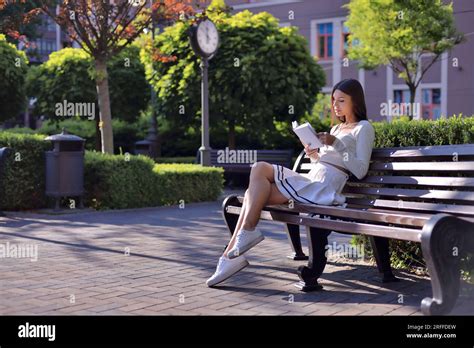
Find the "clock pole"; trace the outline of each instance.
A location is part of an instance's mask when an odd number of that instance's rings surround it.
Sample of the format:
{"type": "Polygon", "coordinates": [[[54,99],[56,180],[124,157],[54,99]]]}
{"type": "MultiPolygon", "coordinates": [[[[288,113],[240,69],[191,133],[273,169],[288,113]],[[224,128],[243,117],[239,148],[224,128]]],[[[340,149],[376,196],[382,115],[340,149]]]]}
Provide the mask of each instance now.
{"type": "Polygon", "coordinates": [[[208,74],[208,70],[209,62],[207,57],[202,57],[200,66],[201,68],[202,77],[201,90],[202,90],[201,97],[202,115],[201,119],[202,123],[202,135],[200,151],[201,165],[206,166],[211,166],[211,151],[209,137],[209,105],[208,74]]]}
{"type": "Polygon", "coordinates": [[[209,97],[208,74],[209,60],[213,58],[217,50],[219,43],[219,34],[214,23],[208,19],[200,20],[200,21],[190,27],[189,32],[191,46],[197,56],[201,57],[201,62],[200,66],[201,70],[201,122],[202,126],[201,133],[201,147],[199,148],[201,161],[200,162],[202,166],[211,166],[211,151],[209,137],[209,97]],[[208,41],[203,42],[204,36],[208,41]]]}

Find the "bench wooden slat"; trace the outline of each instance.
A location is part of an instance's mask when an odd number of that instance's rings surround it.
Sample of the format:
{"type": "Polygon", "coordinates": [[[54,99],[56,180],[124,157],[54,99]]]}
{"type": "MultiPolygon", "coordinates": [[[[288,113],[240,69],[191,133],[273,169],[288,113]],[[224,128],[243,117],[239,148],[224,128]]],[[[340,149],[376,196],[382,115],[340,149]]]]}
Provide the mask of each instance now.
{"type": "MultiPolygon", "coordinates": [[[[397,210],[386,209],[376,208],[370,207],[370,208],[354,205],[349,205],[348,203],[348,207],[350,207],[354,209],[361,209],[369,211],[378,212],[390,215],[394,214],[397,215],[401,215],[408,214],[410,217],[412,214],[416,214],[415,217],[419,214],[421,219],[428,216],[433,216],[433,212],[421,213],[414,212],[412,211],[405,211],[397,209],[397,210]]],[[[474,222],[474,217],[457,216],[461,219],[470,222],[474,222]]]]}
{"type": "MultiPolygon", "coordinates": [[[[448,172],[474,171],[474,161],[469,162],[401,162],[379,163],[375,162],[371,163],[369,167],[369,171],[406,171],[441,172],[450,171],[448,172]]],[[[315,165],[309,162],[307,163],[302,163],[299,172],[303,173],[307,172],[313,168],[315,165]]]]}
{"type": "Polygon", "coordinates": [[[459,156],[474,156],[474,144],[463,144],[461,145],[449,145],[427,146],[416,146],[400,148],[375,148],[372,152],[372,159],[387,158],[409,158],[418,159],[424,157],[443,156],[448,157],[452,157],[455,152],[459,156]]]}
{"type": "Polygon", "coordinates": [[[474,187],[474,177],[451,177],[427,176],[391,176],[387,175],[385,176],[366,176],[364,179],[360,180],[354,177],[349,180],[348,179],[348,183],[357,183],[380,184],[396,184],[405,185],[428,186],[432,186],[467,187],[474,187]]]}
{"type": "MultiPolygon", "coordinates": [[[[293,210],[285,205],[266,206],[270,208],[285,210],[290,212],[307,213],[311,213],[325,215],[331,215],[350,218],[355,218],[378,221],[382,222],[393,223],[401,225],[405,223],[401,219],[410,219],[408,225],[417,225],[421,226],[433,215],[433,211],[419,212],[415,212],[408,210],[404,211],[403,208],[397,207],[397,210],[377,208],[372,208],[377,205],[368,204],[368,200],[355,199],[349,198],[356,203],[348,204],[342,211],[340,206],[333,207],[331,206],[305,204],[301,203],[295,203],[293,210]],[[383,220],[376,217],[371,218],[371,215],[365,215],[365,211],[381,213],[387,215],[383,220]],[[354,210],[357,214],[351,214],[354,210]],[[355,204],[357,203],[365,203],[363,204],[355,204]]],[[[472,215],[474,216],[474,207],[470,206],[452,205],[453,208],[462,208],[461,211],[464,212],[468,209],[472,210],[472,215]]],[[[474,222],[474,217],[462,216],[457,214],[458,209],[450,214],[459,216],[462,219],[467,221],[474,222]]],[[[411,208],[413,202],[403,202],[408,206],[411,208]]],[[[243,203],[243,197],[239,197],[239,202],[243,203]]],[[[437,207],[450,205],[439,205],[438,203],[437,207]]]]}
{"type": "MultiPolygon", "coordinates": [[[[384,237],[388,233],[394,238],[412,241],[416,242],[420,242],[421,234],[421,229],[413,229],[380,225],[375,229],[373,224],[358,223],[336,220],[332,220],[316,217],[309,217],[299,216],[292,214],[286,214],[281,212],[269,211],[265,209],[261,214],[260,219],[290,223],[297,225],[302,225],[337,231],[348,232],[354,234],[360,234],[384,237]]],[[[227,206],[227,212],[231,214],[240,214],[241,207],[233,206],[227,206]]]]}
{"type": "Polygon", "coordinates": [[[474,206],[445,204],[424,202],[419,202],[396,200],[376,199],[372,199],[352,197],[347,197],[346,202],[350,204],[357,204],[364,207],[376,207],[420,211],[424,212],[445,213],[460,216],[474,216],[474,206]]]}
{"type": "MultiPolygon", "coordinates": [[[[291,209],[288,205],[277,205],[267,206],[266,208],[271,211],[276,210],[281,210],[293,213],[312,214],[337,216],[337,217],[345,219],[350,219],[365,220],[388,224],[395,224],[403,226],[418,226],[422,227],[433,214],[423,214],[419,213],[391,211],[387,210],[377,211],[367,210],[348,206],[345,208],[321,205],[304,204],[300,203],[295,203],[291,209]]],[[[243,197],[238,197],[239,202],[243,203],[243,197]]]]}
{"type": "Polygon", "coordinates": [[[446,162],[407,162],[371,163],[368,170],[387,171],[415,171],[432,172],[447,171],[451,172],[466,171],[474,171],[474,161],[465,161],[461,162],[451,161],[446,162]]]}
{"type": "Polygon", "coordinates": [[[457,201],[470,202],[474,203],[474,192],[462,191],[434,190],[426,189],[427,190],[391,188],[380,188],[358,187],[348,186],[348,185],[343,188],[342,194],[351,193],[369,195],[383,196],[403,198],[424,199],[429,199],[441,201],[457,201]]]}

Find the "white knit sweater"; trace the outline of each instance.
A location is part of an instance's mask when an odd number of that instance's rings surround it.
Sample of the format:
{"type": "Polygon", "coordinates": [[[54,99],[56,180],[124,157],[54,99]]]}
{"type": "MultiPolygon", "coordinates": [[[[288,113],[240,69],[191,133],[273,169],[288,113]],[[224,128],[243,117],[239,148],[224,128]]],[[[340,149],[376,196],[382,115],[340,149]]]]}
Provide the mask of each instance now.
{"type": "MultiPolygon", "coordinates": [[[[349,133],[341,134],[337,132],[335,135],[336,139],[332,145],[326,145],[319,150],[319,160],[347,168],[352,173],[360,180],[367,174],[375,138],[375,132],[373,127],[369,121],[365,120],[361,120],[349,133]]],[[[337,125],[331,128],[330,134],[333,134],[337,125]]]]}

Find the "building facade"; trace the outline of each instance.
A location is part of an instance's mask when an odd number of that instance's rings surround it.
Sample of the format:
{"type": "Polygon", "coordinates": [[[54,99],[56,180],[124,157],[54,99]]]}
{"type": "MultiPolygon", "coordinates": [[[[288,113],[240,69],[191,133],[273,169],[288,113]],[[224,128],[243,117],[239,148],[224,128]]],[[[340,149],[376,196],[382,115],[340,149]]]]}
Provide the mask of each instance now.
{"type": "MultiPolygon", "coordinates": [[[[39,64],[48,60],[49,55],[54,52],[66,47],[80,47],[76,42],[72,42],[68,35],[49,17],[45,15],[41,15],[41,25],[38,26],[37,30],[40,36],[34,40],[30,40],[30,47],[26,49],[29,59],[32,64],[39,64]]],[[[18,48],[23,49],[23,43],[20,42],[18,48]]]]}
{"type": "MultiPolygon", "coordinates": [[[[234,8],[234,12],[246,10],[256,13],[266,11],[278,18],[281,26],[296,26],[301,34],[306,37],[311,54],[318,59],[326,74],[326,85],[323,89],[323,93],[330,93],[334,85],[343,78],[354,78],[360,81],[365,91],[369,119],[377,121],[385,119],[390,121],[393,117],[381,115],[382,105],[388,106],[392,103],[409,103],[409,91],[406,85],[392,70],[389,66],[383,66],[371,71],[358,68],[357,61],[349,60],[346,56],[348,29],[344,24],[349,11],[343,7],[350,0],[227,0],[226,3],[234,8]]],[[[465,35],[466,41],[458,45],[451,51],[445,52],[437,62],[428,70],[417,90],[415,103],[421,107],[416,118],[434,119],[461,113],[465,116],[472,116],[474,112],[474,0],[453,0],[453,10],[457,29],[465,35]]]]}
{"type": "MultiPolygon", "coordinates": [[[[389,66],[382,66],[370,71],[358,68],[357,61],[350,60],[345,56],[349,31],[344,24],[349,11],[343,7],[350,0],[226,0],[226,4],[233,7],[234,12],[248,10],[255,13],[266,11],[278,18],[281,26],[296,26],[301,34],[307,39],[310,53],[317,58],[326,75],[326,86],[322,89],[322,93],[330,93],[334,85],[343,78],[357,78],[364,88],[369,118],[373,120],[391,120],[392,116],[383,116],[382,105],[389,106],[394,103],[409,103],[409,91],[406,85],[392,70],[389,66]]],[[[432,119],[460,114],[471,117],[474,113],[474,0],[453,0],[453,6],[456,28],[465,35],[466,41],[454,47],[452,51],[446,52],[427,72],[417,90],[415,103],[420,106],[417,118],[432,119]]],[[[50,53],[68,46],[79,47],[76,43],[72,43],[54,22],[45,17],[44,25],[39,29],[43,36],[35,41],[37,56],[32,56],[31,61],[38,63],[47,60],[50,53]]],[[[451,0],[442,0],[447,4],[451,0]]]]}

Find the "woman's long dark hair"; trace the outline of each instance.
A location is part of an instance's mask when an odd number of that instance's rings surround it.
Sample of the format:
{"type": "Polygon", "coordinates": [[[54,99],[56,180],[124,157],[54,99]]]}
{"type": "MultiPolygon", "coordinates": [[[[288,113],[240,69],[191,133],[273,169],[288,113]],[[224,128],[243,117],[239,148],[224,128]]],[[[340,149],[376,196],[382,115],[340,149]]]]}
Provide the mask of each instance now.
{"type": "Polygon", "coordinates": [[[333,95],[336,90],[339,90],[344,93],[351,96],[353,107],[353,111],[358,121],[363,120],[367,120],[367,111],[365,101],[364,92],[362,87],[358,80],[354,79],[344,79],[336,84],[333,88],[331,95],[331,127],[332,127],[336,118],[333,105],[334,99],[333,95]]]}

